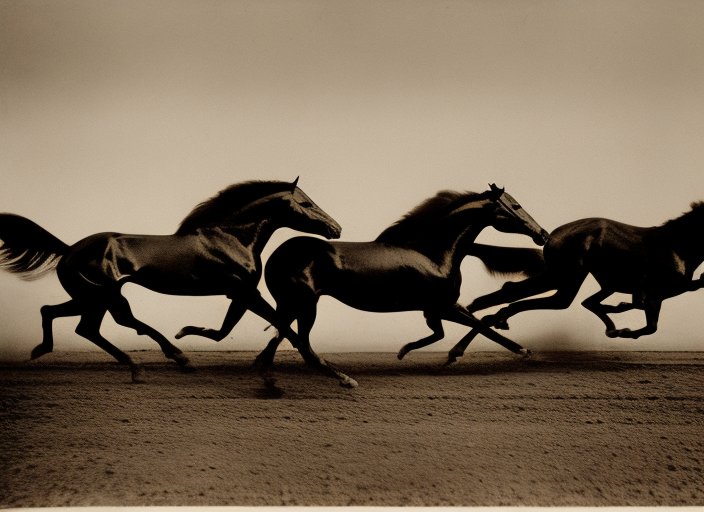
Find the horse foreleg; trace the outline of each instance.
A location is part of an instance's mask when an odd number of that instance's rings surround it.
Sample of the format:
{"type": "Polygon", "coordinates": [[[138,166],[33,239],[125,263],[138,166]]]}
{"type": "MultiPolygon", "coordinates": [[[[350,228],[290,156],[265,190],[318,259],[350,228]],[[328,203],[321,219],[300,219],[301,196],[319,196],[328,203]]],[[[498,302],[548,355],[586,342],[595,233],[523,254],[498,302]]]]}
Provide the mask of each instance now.
{"type": "Polygon", "coordinates": [[[471,327],[486,337],[513,352],[525,356],[530,354],[530,351],[511,340],[494,331],[460,305],[457,304],[450,309],[442,313],[442,318],[463,325],[471,327]]]}
{"type": "Polygon", "coordinates": [[[82,312],[81,318],[74,332],[87,339],[113,356],[119,363],[124,364],[130,367],[132,380],[134,382],[143,382],[143,370],[137,365],[133,361],[128,355],[113,345],[106,339],[102,337],[99,331],[106,309],[98,308],[82,312]]]}
{"type": "Polygon", "coordinates": [[[52,323],[55,318],[79,315],[81,311],[79,304],[73,300],[57,305],[45,305],[41,309],[43,336],[42,342],[33,349],[31,353],[30,359],[33,360],[38,358],[45,354],[52,352],[53,348],[53,344],[52,323]]]}
{"type": "MultiPolygon", "coordinates": [[[[269,322],[286,338],[296,347],[306,363],[328,376],[339,378],[341,386],[353,388],[358,386],[356,381],[343,373],[314,352],[310,346],[307,336],[303,337],[299,336],[292,330],[290,326],[281,321],[273,307],[269,304],[258,294],[252,296],[248,305],[248,309],[269,322]]],[[[313,313],[304,314],[303,317],[298,316],[299,332],[305,327],[310,331],[315,320],[315,311],[313,308],[313,313]]]]}
{"type": "Polygon", "coordinates": [[[611,331],[615,330],[615,323],[607,316],[609,312],[613,313],[616,308],[615,306],[607,306],[600,303],[614,293],[612,290],[606,289],[602,289],[595,294],[589,297],[582,302],[582,306],[593,313],[605,324],[607,335],[611,331]]]}
{"type": "Polygon", "coordinates": [[[285,337],[278,329],[276,334],[269,342],[265,348],[255,357],[254,367],[264,371],[268,369],[272,366],[276,352],[280,344],[285,338],[285,337]]]}
{"type": "Polygon", "coordinates": [[[247,309],[245,305],[241,302],[233,299],[229,307],[222,325],[219,330],[193,326],[187,326],[181,329],[175,336],[177,340],[189,335],[196,335],[208,338],[218,342],[224,339],[232,330],[241,319],[247,309]]]}
{"type": "Polygon", "coordinates": [[[155,329],[135,318],[128,302],[124,297],[120,296],[109,303],[108,309],[116,322],[120,325],[134,329],[138,335],[147,335],[158,343],[166,357],[175,361],[183,372],[189,373],[195,370],[187,357],[183,354],[181,350],[168,341],[164,336],[155,329]]]}
{"type": "MultiPolygon", "coordinates": [[[[472,329],[469,333],[462,338],[449,352],[447,361],[445,363],[445,367],[455,362],[458,358],[463,356],[466,349],[471,342],[480,332],[476,329],[472,329]]],[[[530,351],[527,351],[527,349],[522,349],[526,351],[525,355],[529,355],[530,351]]]]}
{"type": "Polygon", "coordinates": [[[639,336],[654,334],[657,330],[657,326],[659,318],[659,314],[661,309],[662,301],[644,296],[642,296],[642,306],[644,310],[646,318],[646,326],[636,330],[631,330],[627,328],[613,331],[607,332],[607,336],[613,338],[617,337],[637,339],[639,336]]]}
{"type": "Polygon", "coordinates": [[[435,316],[431,316],[426,312],[424,315],[428,326],[433,332],[431,335],[420,340],[406,344],[400,350],[397,356],[400,361],[409,352],[413,350],[427,346],[444,338],[444,332],[441,319],[435,316]]]}

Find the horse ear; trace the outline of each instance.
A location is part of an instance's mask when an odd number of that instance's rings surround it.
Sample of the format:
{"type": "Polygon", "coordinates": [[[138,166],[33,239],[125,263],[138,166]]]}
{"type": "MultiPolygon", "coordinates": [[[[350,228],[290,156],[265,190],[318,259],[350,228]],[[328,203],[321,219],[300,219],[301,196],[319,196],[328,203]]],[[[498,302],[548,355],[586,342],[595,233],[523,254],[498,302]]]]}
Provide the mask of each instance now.
{"type": "Polygon", "coordinates": [[[299,178],[298,176],[293,182],[291,185],[291,192],[295,191],[299,178]]]}
{"type": "Polygon", "coordinates": [[[495,185],[497,184],[489,184],[491,192],[496,195],[497,200],[504,192],[506,188],[500,188],[495,185]]]}

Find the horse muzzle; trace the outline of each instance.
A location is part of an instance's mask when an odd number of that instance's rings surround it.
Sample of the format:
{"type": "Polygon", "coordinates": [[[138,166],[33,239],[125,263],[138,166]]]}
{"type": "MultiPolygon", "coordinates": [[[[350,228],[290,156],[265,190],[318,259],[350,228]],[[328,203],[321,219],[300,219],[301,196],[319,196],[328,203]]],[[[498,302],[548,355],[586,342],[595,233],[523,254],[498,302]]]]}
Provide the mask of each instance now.
{"type": "Polygon", "coordinates": [[[333,221],[332,223],[327,224],[327,232],[324,236],[329,239],[339,239],[341,235],[341,231],[342,229],[340,225],[333,221]]]}
{"type": "Polygon", "coordinates": [[[537,245],[542,246],[546,244],[549,238],[550,233],[543,229],[541,229],[541,231],[539,235],[537,234],[532,237],[535,244],[537,245]]]}

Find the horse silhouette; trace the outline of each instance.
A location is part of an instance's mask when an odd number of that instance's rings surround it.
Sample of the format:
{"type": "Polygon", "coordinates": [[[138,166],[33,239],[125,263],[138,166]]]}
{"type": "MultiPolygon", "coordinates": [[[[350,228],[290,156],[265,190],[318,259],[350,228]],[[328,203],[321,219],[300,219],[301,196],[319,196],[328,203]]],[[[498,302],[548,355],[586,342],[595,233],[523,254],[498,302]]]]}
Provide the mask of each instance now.
{"type": "MultiPolygon", "coordinates": [[[[526,349],[486,327],[457,302],[461,283],[460,264],[463,258],[475,248],[473,242],[480,232],[489,225],[502,232],[526,234],[541,246],[546,241],[547,234],[513,198],[493,184],[490,190],[482,193],[444,191],[420,204],[399,221],[385,230],[373,242],[330,242],[309,237],[298,237],[288,240],[275,250],[265,266],[266,285],[276,301],[278,315],[286,326],[298,320],[299,343],[310,347],[309,335],[315,321],[318,301],[321,295],[330,295],[352,308],[373,312],[422,311],[433,334],[415,345],[429,344],[443,337],[442,320],[447,320],[476,328],[485,336],[517,353],[525,353],[526,349]]],[[[271,366],[277,348],[284,336],[279,332],[256,358],[257,363],[263,367],[271,366]]]]}
{"type": "MultiPolygon", "coordinates": [[[[511,303],[494,314],[485,316],[482,320],[484,324],[508,330],[508,319],[519,312],[538,309],[566,309],[571,305],[587,275],[591,273],[602,289],[583,301],[582,305],[597,316],[606,326],[606,337],[635,338],[656,332],[662,302],[669,298],[704,287],[704,275],[693,281],[695,269],[704,261],[704,202],[694,202],[686,213],[659,226],[649,227],[638,227],[603,218],[587,218],[563,225],[554,230],[543,250],[544,270],[523,281],[506,283],[500,290],[476,299],[466,308],[473,312],[501,304],[511,303]],[[617,329],[607,314],[624,312],[639,308],[645,312],[646,325],[638,329],[617,329]],[[623,302],[615,306],[602,304],[605,299],[617,292],[632,295],[632,302],[623,302]],[[547,297],[521,300],[554,290],[554,294],[547,297]]],[[[450,352],[448,363],[461,356],[472,337],[461,340],[450,352]]],[[[528,249],[531,262],[541,255],[539,250],[528,249]]],[[[517,268],[526,253],[513,253],[517,268]]]]}
{"type": "MultiPolygon", "coordinates": [[[[256,288],[262,273],[261,251],[275,230],[284,227],[337,239],[342,228],[297,186],[298,178],[292,183],[273,181],[252,181],[232,185],[198,206],[183,220],[174,235],[134,235],[109,232],[94,234],[70,246],[28,219],[14,214],[0,214],[0,267],[25,279],[36,279],[55,269],[62,285],[72,299],[64,303],[41,307],[43,340],[31,353],[31,360],[53,351],[52,323],[55,318],[81,315],[76,332],[130,367],[133,381],[141,381],[142,371],[129,356],[100,335],[99,328],[108,310],[118,324],[135,329],[138,334],[146,334],[158,343],[166,357],[175,360],[184,372],[194,369],[185,355],[156,330],[135,318],[126,299],[119,292],[124,283],[132,282],[159,293],[194,296],[226,295],[232,302],[224,323],[234,326],[247,308],[282,330],[295,346],[300,346],[293,331],[285,324],[280,323],[273,307],[264,300],[256,288]]],[[[322,371],[327,370],[303,348],[302,357],[322,371]]]]}

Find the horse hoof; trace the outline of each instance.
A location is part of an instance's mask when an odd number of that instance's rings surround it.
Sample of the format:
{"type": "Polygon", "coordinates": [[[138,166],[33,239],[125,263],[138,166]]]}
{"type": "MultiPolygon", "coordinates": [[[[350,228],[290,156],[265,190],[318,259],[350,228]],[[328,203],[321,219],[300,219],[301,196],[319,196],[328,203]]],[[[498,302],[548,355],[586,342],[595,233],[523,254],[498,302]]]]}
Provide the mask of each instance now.
{"type": "Polygon", "coordinates": [[[347,376],[344,380],[340,381],[340,386],[351,389],[358,387],[358,383],[353,379],[347,376]]]}
{"type": "Polygon", "coordinates": [[[30,355],[30,360],[34,360],[52,351],[50,350],[45,349],[41,344],[33,349],[30,355]]]}
{"type": "Polygon", "coordinates": [[[177,353],[179,354],[174,354],[168,357],[174,360],[178,365],[181,372],[186,373],[192,373],[196,371],[196,369],[187,357],[181,353],[177,353]]]}
{"type": "Polygon", "coordinates": [[[175,339],[180,339],[188,335],[193,333],[191,332],[193,328],[189,326],[183,328],[175,335],[175,339]]]}
{"type": "Polygon", "coordinates": [[[443,364],[443,367],[445,367],[449,366],[458,360],[457,359],[457,358],[453,356],[448,358],[443,364]]]}
{"type": "Polygon", "coordinates": [[[530,350],[524,348],[519,351],[519,353],[523,359],[527,359],[531,357],[532,354],[530,350]]]}
{"type": "Polygon", "coordinates": [[[620,331],[618,330],[607,330],[605,333],[607,337],[611,338],[615,338],[619,336],[620,331]]]}
{"type": "Polygon", "coordinates": [[[398,360],[402,360],[404,357],[408,352],[404,347],[398,352],[397,356],[398,360]]]}

